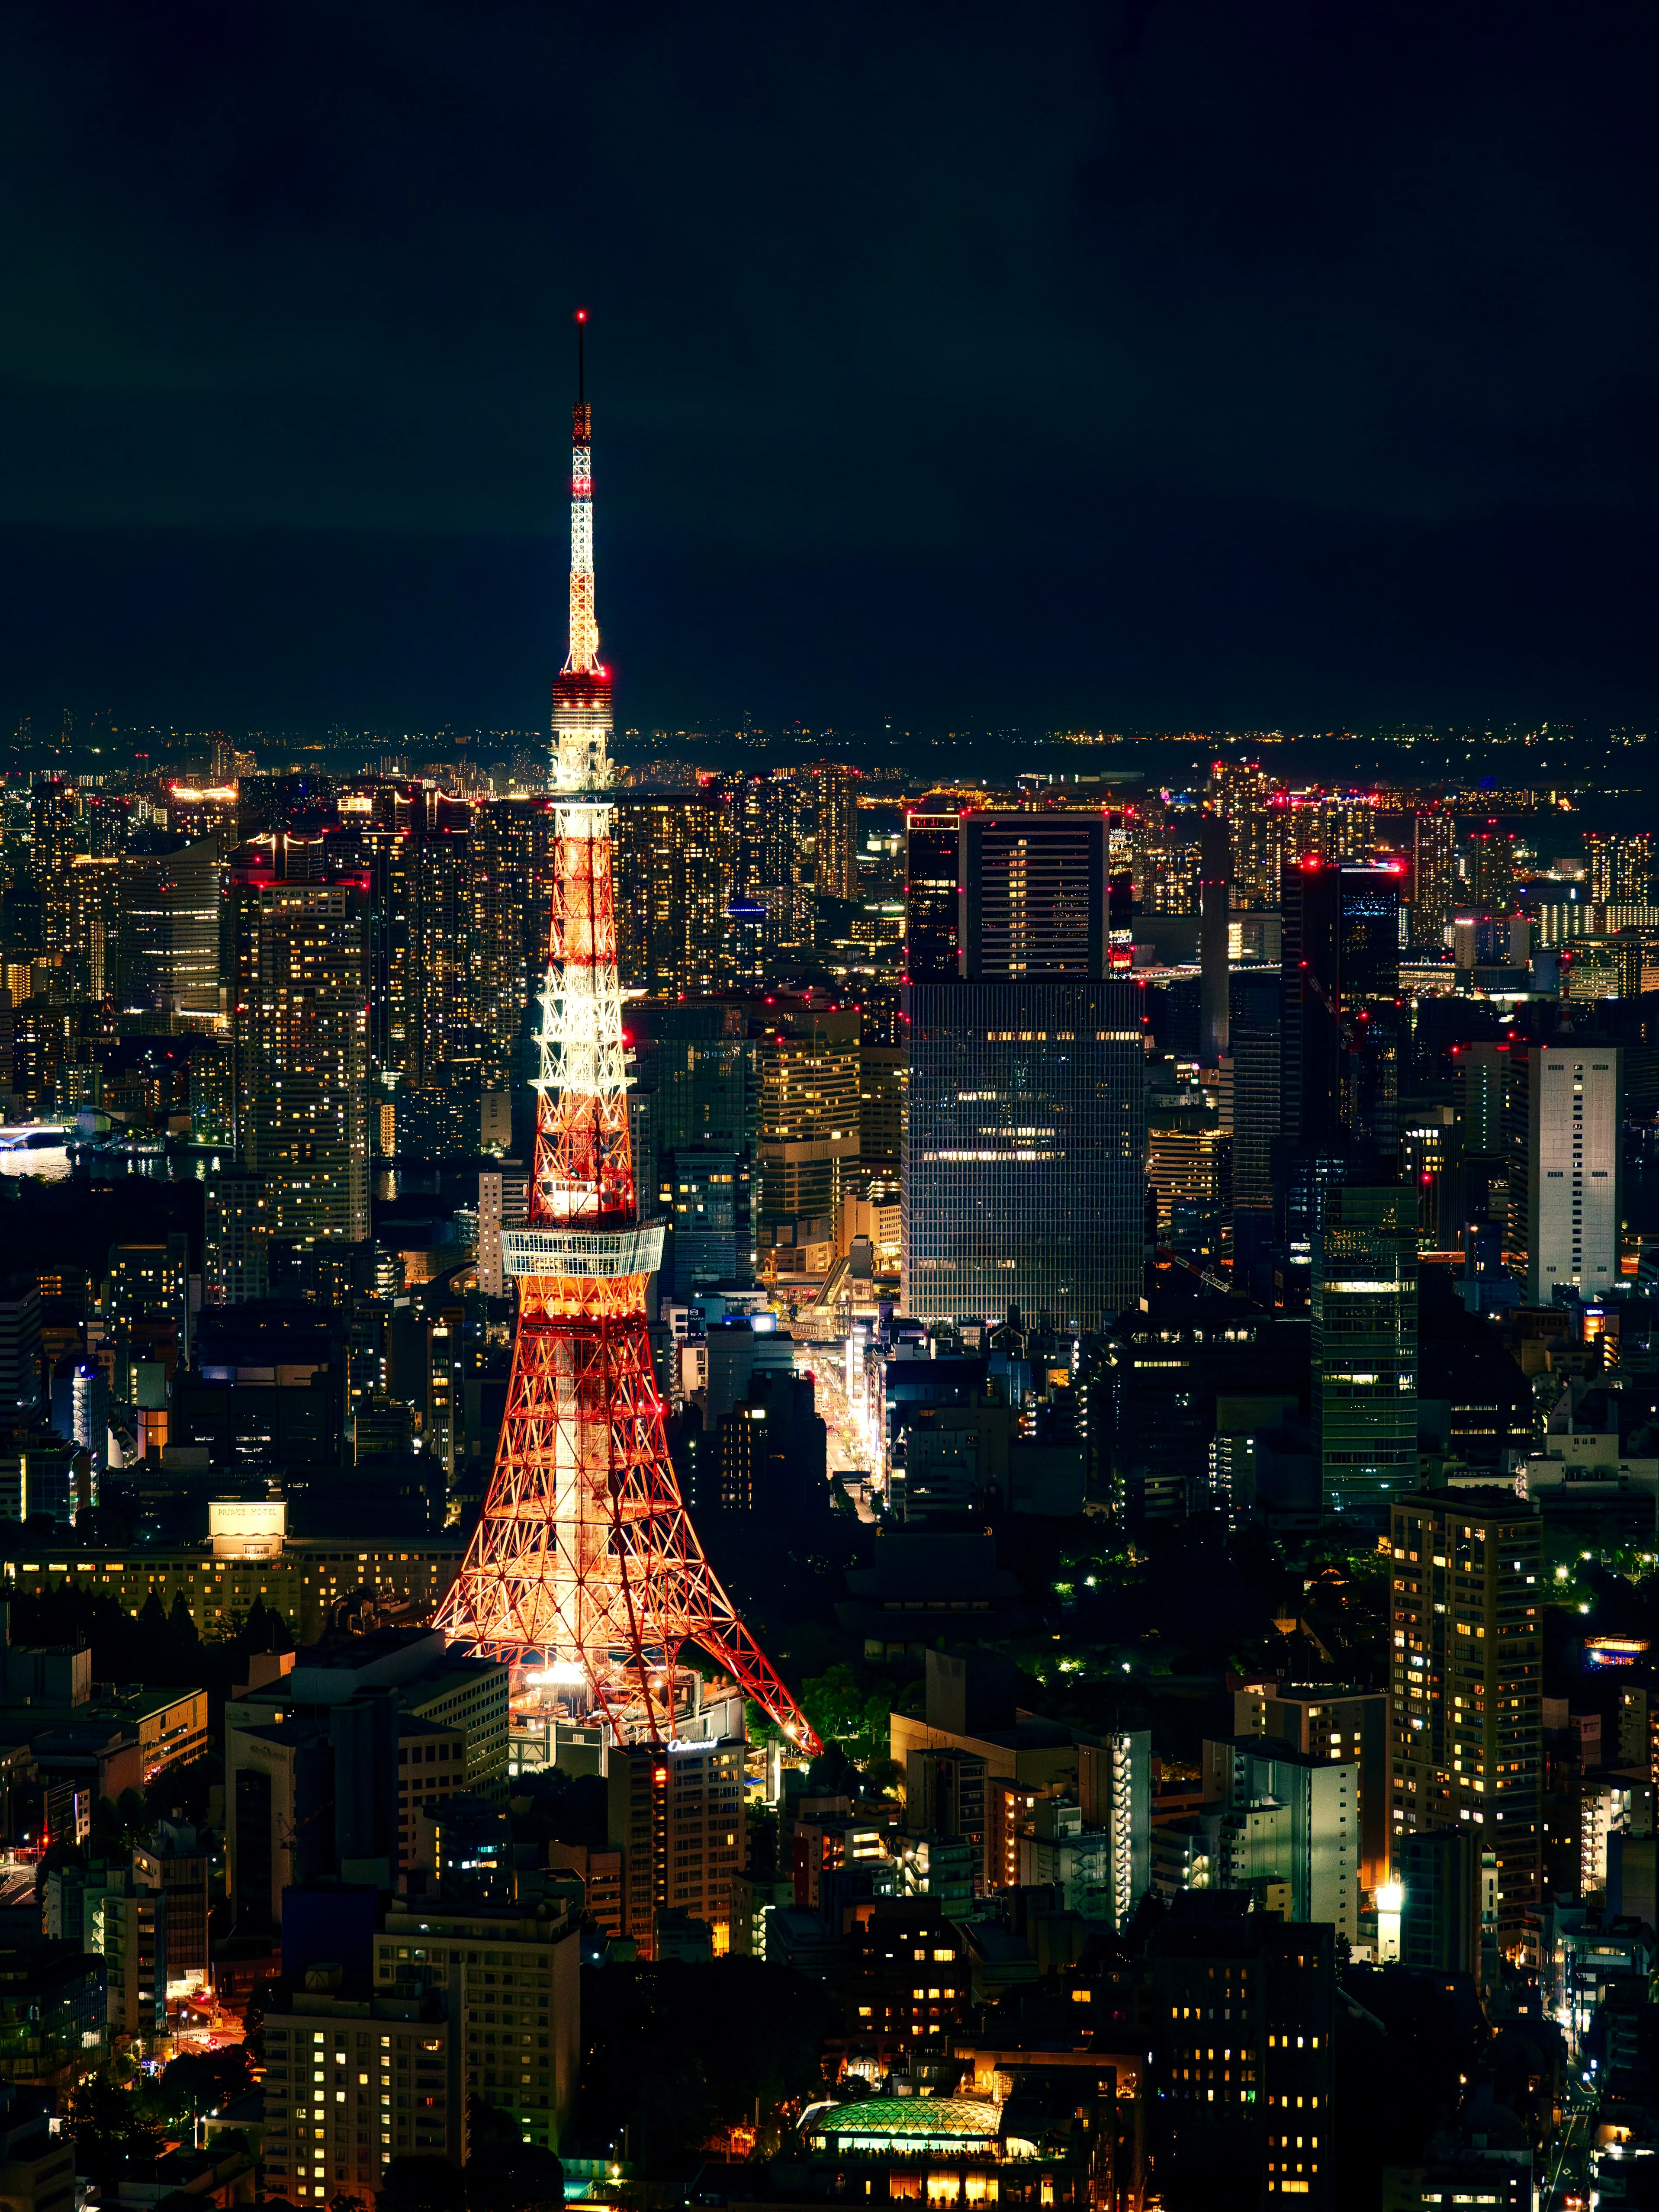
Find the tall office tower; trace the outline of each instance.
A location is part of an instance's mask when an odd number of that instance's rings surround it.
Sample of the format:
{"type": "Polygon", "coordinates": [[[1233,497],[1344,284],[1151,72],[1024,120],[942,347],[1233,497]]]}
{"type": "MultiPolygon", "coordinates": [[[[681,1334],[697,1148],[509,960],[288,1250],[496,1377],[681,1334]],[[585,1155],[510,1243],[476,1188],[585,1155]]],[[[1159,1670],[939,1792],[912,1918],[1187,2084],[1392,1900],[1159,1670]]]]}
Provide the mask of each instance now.
{"type": "Polygon", "coordinates": [[[72,951],[71,865],[79,844],[79,794],[71,779],[55,774],[35,780],[30,794],[30,867],[41,907],[43,949],[48,957],[72,951]]]}
{"type": "Polygon", "coordinates": [[[1459,1148],[1465,1159],[1501,1160],[1505,1152],[1505,1092],[1510,1048],[1508,1043],[1478,1039],[1455,1047],[1455,1066],[1461,1079],[1461,1095],[1457,1105],[1459,1148]]]}
{"type": "Polygon", "coordinates": [[[1331,1190],[1313,1255],[1311,1347],[1324,1500],[1327,1510],[1382,1522],[1392,1499],[1417,1480],[1418,1322],[1416,1198],[1411,1189],[1347,1185],[1331,1190]]]}
{"type": "Polygon", "coordinates": [[[1270,1218],[1273,1206],[1273,1152],[1280,1132],[1281,1036],[1280,981],[1277,970],[1256,974],[1236,972],[1231,980],[1230,1054],[1232,1063],[1232,1182],[1234,1212],[1270,1218]]]}
{"type": "Polygon", "coordinates": [[[240,841],[238,789],[234,784],[206,786],[176,783],[167,786],[166,795],[167,825],[173,834],[191,844],[211,838],[221,859],[225,860],[240,841]]]}
{"type": "Polygon", "coordinates": [[[959,959],[962,976],[973,980],[1099,976],[1105,972],[1108,930],[1108,823],[1098,812],[964,813],[960,820],[957,869],[961,915],[959,959]]]}
{"type": "Polygon", "coordinates": [[[708,777],[703,787],[711,795],[726,800],[732,809],[735,839],[735,880],[740,893],[767,898],[799,884],[805,864],[802,847],[817,831],[817,793],[811,769],[802,774],[787,769],[722,773],[708,777]]]}
{"type": "Polygon", "coordinates": [[[1216,1067],[1229,1051],[1230,1000],[1229,993],[1229,939],[1231,862],[1228,824],[1220,815],[1206,814],[1201,827],[1200,879],[1201,987],[1200,1058],[1205,1067],[1216,1067]]]}
{"type": "Polygon", "coordinates": [[[100,1001],[115,992],[118,978],[124,869],[119,855],[76,855],[70,865],[70,888],[73,984],[74,995],[84,1000],[100,1001]]]}
{"type": "Polygon", "coordinates": [[[1287,1147],[1312,1152],[1337,1143],[1341,1124],[1341,908],[1340,870],[1310,856],[1285,866],[1282,880],[1281,1058],[1280,1098],[1281,1131],[1287,1147]]]}
{"type": "Polygon", "coordinates": [[[1230,840],[1229,873],[1237,906],[1246,909],[1271,908],[1278,902],[1279,870],[1275,864],[1268,779],[1255,763],[1212,762],[1206,796],[1207,804],[1226,819],[1230,840]]]}
{"type": "Polygon", "coordinates": [[[1134,876],[1144,910],[1154,915],[1191,915],[1200,912],[1201,855],[1198,815],[1191,805],[1160,806],[1150,803],[1142,808],[1136,821],[1134,876]]]}
{"type": "Polygon", "coordinates": [[[902,1150],[908,1080],[907,1053],[902,1044],[871,1042],[866,1024],[860,1045],[860,1106],[859,1176],[872,1190],[889,1189],[896,1195],[902,1174],[902,1150]]]}
{"type": "Polygon", "coordinates": [[[1148,1113],[1147,1182],[1156,1200],[1159,1234],[1168,1237],[1182,1212],[1217,1217],[1230,1216],[1232,1209],[1231,1139],[1218,1127],[1215,1116],[1202,1107],[1153,1107],[1148,1113]]]}
{"type": "Polygon", "coordinates": [[[131,849],[120,863],[118,955],[115,987],[122,1009],[210,1020],[222,1012],[221,945],[224,870],[217,841],[210,836],[188,845],[163,832],[151,841],[152,849],[131,849]]]}
{"type": "Polygon", "coordinates": [[[1285,1923],[1273,1913],[1253,1911],[1249,1896],[1195,1893],[1179,1896],[1147,1943],[1155,2049],[1154,2105],[1165,2132],[1155,2148],[1164,2202],[1195,2204],[1271,2204],[1289,2197],[1316,2212],[1334,2203],[1333,2031],[1336,1997],[1334,1930],[1330,1925],[1285,1923]]]}
{"type": "Polygon", "coordinates": [[[1516,1046],[1508,1053],[1505,1097],[1505,1132],[1509,1175],[1507,1249],[1511,1267],[1532,1304],[1549,1305],[1558,1289],[1569,1288],[1591,1295],[1611,1291],[1620,1281],[1622,1184],[1623,1050],[1616,1046],[1516,1046]]]}
{"type": "Polygon", "coordinates": [[[1108,1919],[1120,1931],[1151,1886],[1152,1799],[1151,1736],[1147,1731],[1116,1730],[1098,1744],[1079,1746],[1079,1802],[1085,1826],[1104,1831],[1109,1838],[1107,1897],[1108,1919]]]}
{"type": "Polygon", "coordinates": [[[1399,993],[1401,868],[1398,863],[1376,866],[1346,865],[1340,869],[1340,936],[1339,969],[1342,1038],[1340,1120],[1343,1131],[1350,1139],[1370,1139],[1389,1151],[1396,1138],[1400,1050],[1402,1024],[1399,993]]]}
{"type": "Polygon", "coordinates": [[[1437,952],[1443,948],[1444,927],[1451,919],[1460,889],[1457,866],[1455,817],[1447,809],[1437,807],[1417,811],[1413,818],[1413,863],[1411,885],[1411,938],[1419,949],[1437,952]]]}
{"type": "Polygon", "coordinates": [[[1471,833],[1465,852],[1466,895],[1478,912],[1498,915],[1509,912],[1514,904],[1516,882],[1515,833],[1501,830],[1490,822],[1486,826],[1471,833]]]}
{"type": "Polygon", "coordinates": [[[368,1236],[368,1139],[366,1103],[368,966],[367,917],[361,891],[314,883],[264,883],[240,888],[232,1036],[236,1061],[239,1147],[248,1169],[268,1182],[271,1234],[305,1242],[362,1242],[368,1236]]]}
{"type": "Polygon", "coordinates": [[[1419,1831],[1468,1827],[1497,1859],[1498,1932],[1505,1944],[1518,1941],[1526,1918],[1540,1902],[1541,1855],[1541,1687],[1543,1611],[1541,1525],[1534,1505],[1496,1486],[1419,1492],[1395,1501],[1392,1510],[1393,1652],[1389,1711],[1391,1827],[1394,1840],[1419,1831]]]}
{"type": "Polygon", "coordinates": [[[733,978],[733,929],[727,913],[736,889],[737,834],[732,802],[714,793],[622,795],[614,806],[618,878],[629,887],[617,915],[619,969],[625,986],[669,994],[704,993],[730,987],[733,978]]]}
{"type": "Polygon", "coordinates": [[[560,1711],[594,1713],[620,1746],[644,1741],[659,1755],[702,1692],[696,1671],[680,1663],[684,1644],[693,1641],[799,1745],[819,1748],[810,1724],[740,1620],[708,1564],[687,1514],[666,1445],[665,1407],[655,1385],[645,1305],[647,1280],[661,1262],[662,1229],[641,1223],[635,1184],[617,942],[609,800],[611,675],[600,661],[593,592],[590,411],[579,386],[573,445],[569,654],[553,690],[554,882],[548,969],[542,997],[538,1121],[526,1226],[501,1235],[503,1269],[518,1282],[516,1340],[499,1451],[479,1523],[436,1622],[451,1638],[520,1667],[538,1664],[542,1681],[525,1692],[560,1711]]]}
{"type": "Polygon", "coordinates": [[[1653,880],[1652,837],[1648,832],[1620,833],[1586,832],[1583,840],[1588,868],[1588,893],[1591,901],[1644,907],[1650,903],[1653,880]]]}
{"type": "Polygon", "coordinates": [[[906,816],[906,924],[905,971],[908,981],[916,983],[952,979],[960,973],[959,910],[957,875],[960,815],[952,809],[925,807],[906,816]]]}
{"type": "Polygon", "coordinates": [[[821,895],[853,900],[859,896],[857,802],[860,771],[846,763],[826,762],[815,764],[805,771],[813,796],[814,889],[821,895]]]}
{"type": "Polygon", "coordinates": [[[526,1010],[539,988],[547,940],[551,892],[551,813],[544,799],[499,799],[476,809],[471,834],[472,922],[478,969],[476,989],[481,1042],[485,1057],[500,1069],[508,1066],[523,1027],[526,1010]]]}
{"type": "Polygon", "coordinates": [[[1141,990],[1127,980],[1030,978],[1018,981],[916,984],[910,990],[908,1121],[905,1146],[902,1274],[904,1310],[920,1318],[1000,1322],[1012,1304],[1030,1320],[1096,1330],[1138,1298],[1141,1290],[1145,1131],[1141,990]]]}
{"type": "MultiPolygon", "coordinates": [[[[418,1036],[417,987],[411,963],[412,874],[416,852],[410,826],[377,820],[358,832],[357,844],[368,884],[370,979],[368,1053],[371,1072],[376,1076],[392,1073],[412,1079],[417,1064],[418,1036]]],[[[374,794],[377,806],[384,795],[388,813],[395,811],[397,795],[392,787],[382,787],[374,794]]]]}
{"type": "Polygon", "coordinates": [[[631,1095],[648,1110],[654,1158],[653,1207],[668,1219],[659,1288],[670,1297],[686,1297],[699,1283],[752,1281],[754,1267],[753,1178],[759,1138],[759,1002],[641,1000],[629,1006],[628,1021],[635,1088],[631,1095]]]}
{"type": "Polygon", "coordinates": [[[234,1165],[215,1170],[207,1178],[204,1189],[204,1259],[203,1291],[206,1304],[232,1304],[266,1297],[269,1291],[270,1205],[264,1179],[234,1165]]]}
{"type": "Polygon", "coordinates": [[[834,1218],[861,1150],[860,1018],[856,1011],[781,1005],[769,1008],[758,1049],[759,1099],[759,1215],[762,1247],[816,1244],[834,1235],[834,1218]]]}
{"type": "Polygon", "coordinates": [[[413,1032],[408,1079],[420,1087],[437,1085],[443,1066],[477,1060],[479,966],[471,886],[472,851],[470,825],[441,816],[413,839],[409,878],[409,981],[413,1032]]]}

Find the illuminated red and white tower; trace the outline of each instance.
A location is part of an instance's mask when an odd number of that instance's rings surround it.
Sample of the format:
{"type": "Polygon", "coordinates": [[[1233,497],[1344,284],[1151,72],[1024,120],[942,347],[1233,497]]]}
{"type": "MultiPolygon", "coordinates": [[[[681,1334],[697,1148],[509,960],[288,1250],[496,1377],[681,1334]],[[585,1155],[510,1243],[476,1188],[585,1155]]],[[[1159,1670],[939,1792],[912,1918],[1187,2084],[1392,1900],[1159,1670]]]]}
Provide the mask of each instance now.
{"type": "Polygon", "coordinates": [[[679,1661],[684,1644],[698,1645],[800,1747],[816,1751],[818,1741],[790,1693],[743,1624],[702,1552],[670,1460],[648,1342],[644,1289],[662,1254],[663,1225],[641,1219],[631,1153],[613,896],[608,746],[611,726],[611,675],[600,661],[594,599],[590,411],[580,381],[583,313],[579,313],[579,396],[574,413],[568,657],[553,687],[554,884],[549,963],[542,994],[537,1140],[526,1226],[501,1234],[503,1268],[517,1280],[519,1321],[501,1444],[479,1526],[437,1621],[452,1639],[520,1668],[526,1682],[603,1718],[620,1742],[670,1737],[694,1680],[679,1661]]]}

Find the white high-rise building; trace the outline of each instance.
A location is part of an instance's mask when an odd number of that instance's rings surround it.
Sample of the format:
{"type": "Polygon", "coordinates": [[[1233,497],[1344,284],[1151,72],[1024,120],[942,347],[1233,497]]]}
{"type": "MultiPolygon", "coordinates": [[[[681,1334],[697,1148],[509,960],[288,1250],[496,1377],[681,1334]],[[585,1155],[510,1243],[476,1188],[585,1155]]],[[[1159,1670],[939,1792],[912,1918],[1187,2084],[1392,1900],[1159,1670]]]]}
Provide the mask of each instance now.
{"type": "Polygon", "coordinates": [[[1622,1051],[1618,1047],[1574,1044],[1528,1048],[1511,1054],[1506,1115],[1510,1166],[1509,1241],[1514,1267],[1531,1304],[1547,1305],[1562,1285],[1591,1295],[1611,1292],[1619,1281],[1621,1194],[1622,1051]]]}

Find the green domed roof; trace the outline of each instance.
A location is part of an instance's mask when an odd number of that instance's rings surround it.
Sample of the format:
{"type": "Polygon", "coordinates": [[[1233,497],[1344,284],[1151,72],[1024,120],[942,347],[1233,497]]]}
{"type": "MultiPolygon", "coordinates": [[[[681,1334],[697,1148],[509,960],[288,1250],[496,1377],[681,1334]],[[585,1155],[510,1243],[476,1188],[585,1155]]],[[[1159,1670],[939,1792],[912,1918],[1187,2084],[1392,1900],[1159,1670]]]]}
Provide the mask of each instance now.
{"type": "Polygon", "coordinates": [[[813,2115],[807,2124],[814,2132],[903,2136],[956,2135],[985,2136],[997,2134],[1000,2107],[991,2102],[957,2097],[932,2098],[873,2098],[853,2102],[813,2115]]]}

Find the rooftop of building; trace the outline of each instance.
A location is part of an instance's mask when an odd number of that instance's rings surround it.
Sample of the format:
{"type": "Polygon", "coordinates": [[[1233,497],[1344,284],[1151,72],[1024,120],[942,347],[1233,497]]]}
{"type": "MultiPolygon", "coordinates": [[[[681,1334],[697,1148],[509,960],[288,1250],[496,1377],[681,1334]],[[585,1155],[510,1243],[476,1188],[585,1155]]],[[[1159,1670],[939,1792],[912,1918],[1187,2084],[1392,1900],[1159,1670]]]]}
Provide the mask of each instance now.
{"type": "Polygon", "coordinates": [[[874,2136],[894,2141],[896,2147],[908,2141],[924,2145],[942,2139],[990,2140],[998,2135],[1002,2108],[994,2102],[957,2097],[913,2097],[870,2098],[840,2106],[808,2109],[799,2123],[803,2134],[874,2136]]]}

